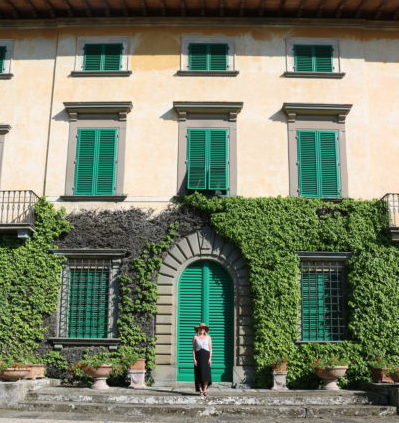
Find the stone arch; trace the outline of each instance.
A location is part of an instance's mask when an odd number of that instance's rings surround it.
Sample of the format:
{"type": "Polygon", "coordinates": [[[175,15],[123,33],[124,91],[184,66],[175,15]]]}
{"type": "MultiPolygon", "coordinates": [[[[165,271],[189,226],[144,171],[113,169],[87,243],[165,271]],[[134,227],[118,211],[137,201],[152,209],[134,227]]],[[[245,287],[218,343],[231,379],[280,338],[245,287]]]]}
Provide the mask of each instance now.
{"type": "Polygon", "coordinates": [[[177,333],[176,322],[177,300],[177,284],[181,274],[188,265],[197,260],[212,260],[222,265],[228,272],[232,279],[234,287],[234,305],[235,333],[233,379],[233,384],[244,385],[251,384],[253,370],[252,353],[252,345],[253,341],[251,321],[250,292],[247,265],[239,249],[216,234],[211,228],[208,226],[179,240],[167,253],[160,270],[157,282],[158,286],[158,295],[155,333],[157,338],[156,345],[156,362],[157,366],[153,374],[156,386],[176,384],[176,339],[177,333]]]}

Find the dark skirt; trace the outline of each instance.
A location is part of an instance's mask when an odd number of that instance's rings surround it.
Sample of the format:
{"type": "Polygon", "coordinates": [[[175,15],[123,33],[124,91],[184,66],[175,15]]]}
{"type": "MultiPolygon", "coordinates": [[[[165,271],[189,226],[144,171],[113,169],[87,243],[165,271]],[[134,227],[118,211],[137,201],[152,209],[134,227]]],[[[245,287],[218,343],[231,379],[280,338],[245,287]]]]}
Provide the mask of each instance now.
{"type": "Polygon", "coordinates": [[[208,386],[212,384],[211,379],[211,371],[209,363],[210,352],[204,349],[200,349],[200,350],[195,352],[196,362],[197,360],[197,366],[194,366],[195,382],[195,387],[196,391],[200,391],[200,384],[208,382],[208,386]]]}

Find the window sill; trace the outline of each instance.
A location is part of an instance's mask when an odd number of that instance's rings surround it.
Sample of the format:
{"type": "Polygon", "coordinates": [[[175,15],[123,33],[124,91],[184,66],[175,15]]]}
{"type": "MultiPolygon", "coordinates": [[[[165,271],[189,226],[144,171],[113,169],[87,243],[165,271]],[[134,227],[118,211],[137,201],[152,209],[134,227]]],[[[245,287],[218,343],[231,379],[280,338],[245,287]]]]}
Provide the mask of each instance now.
{"type": "Polygon", "coordinates": [[[299,344],[307,344],[312,343],[323,344],[340,343],[346,342],[349,340],[334,340],[330,341],[297,341],[294,343],[299,344]]]}
{"type": "Polygon", "coordinates": [[[9,73],[0,73],[0,79],[11,79],[14,75],[15,74],[9,73]]]}
{"type": "Polygon", "coordinates": [[[120,343],[120,338],[105,338],[101,339],[97,338],[63,338],[57,337],[59,338],[48,338],[47,340],[52,343],[55,349],[61,349],[65,346],[71,347],[76,346],[107,346],[113,350],[117,349],[117,348],[120,343]]]}
{"type": "Polygon", "coordinates": [[[70,75],[72,77],[127,77],[131,75],[133,71],[127,70],[125,71],[72,71],[70,75]]]}
{"type": "Polygon", "coordinates": [[[240,71],[198,71],[184,70],[180,70],[178,71],[177,71],[176,75],[181,76],[203,76],[210,77],[214,76],[219,77],[234,77],[238,75],[240,71]]]}
{"type": "Polygon", "coordinates": [[[285,77],[294,78],[306,78],[327,79],[342,79],[345,75],[345,73],[339,72],[330,72],[332,73],[326,72],[294,72],[290,71],[288,72],[284,72],[283,76],[285,77]]]}
{"type": "Polygon", "coordinates": [[[127,196],[128,195],[125,194],[121,195],[106,195],[102,196],[96,195],[91,196],[89,195],[68,195],[60,196],[61,201],[96,201],[101,202],[99,201],[114,202],[121,202],[125,200],[127,196]]]}

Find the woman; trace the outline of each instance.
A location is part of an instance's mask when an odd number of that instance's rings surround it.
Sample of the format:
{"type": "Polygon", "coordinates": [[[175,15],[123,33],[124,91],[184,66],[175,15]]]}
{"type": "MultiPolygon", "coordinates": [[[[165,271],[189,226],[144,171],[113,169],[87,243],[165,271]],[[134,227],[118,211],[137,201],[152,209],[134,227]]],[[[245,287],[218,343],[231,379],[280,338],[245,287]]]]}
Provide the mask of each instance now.
{"type": "Polygon", "coordinates": [[[212,357],[212,342],[211,338],[208,334],[209,328],[205,323],[201,323],[194,328],[197,333],[197,335],[193,337],[193,358],[194,362],[195,384],[196,391],[199,391],[201,397],[207,397],[208,395],[207,389],[212,384],[211,379],[211,371],[210,369],[212,357]]]}

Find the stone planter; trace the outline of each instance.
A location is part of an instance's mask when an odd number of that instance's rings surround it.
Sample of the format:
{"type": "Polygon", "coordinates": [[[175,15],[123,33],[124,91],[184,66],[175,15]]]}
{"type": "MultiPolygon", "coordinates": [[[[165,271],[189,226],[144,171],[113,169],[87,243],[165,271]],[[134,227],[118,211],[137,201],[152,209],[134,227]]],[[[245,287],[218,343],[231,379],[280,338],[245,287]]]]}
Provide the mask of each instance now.
{"type": "Polygon", "coordinates": [[[112,371],[113,366],[110,364],[105,364],[100,366],[87,368],[84,371],[87,375],[93,377],[94,381],[93,385],[90,387],[95,390],[100,390],[109,389],[109,387],[107,383],[106,384],[106,380],[110,375],[112,371]]]}
{"type": "Polygon", "coordinates": [[[128,371],[128,378],[130,382],[129,388],[136,389],[145,389],[147,388],[145,384],[145,359],[137,359],[135,363],[131,365],[128,371]]]}
{"type": "Polygon", "coordinates": [[[29,368],[7,368],[0,371],[0,379],[1,379],[9,381],[17,381],[24,378],[28,377],[30,370],[29,368]]]}
{"type": "Polygon", "coordinates": [[[338,379],[343,376],[344,376],[349,366],[335,366],[333,367],[327,367],[323,369],[316,368],[315,370],[318,377],[323,380],[323,385],[322,390],[340,390],[337,384],[338,379]]]}
{"type": "Polygon", "coordinates": [[[389,369],[384,367],[373,367],[372,366],[371,371],[372,382],[377,383],[392,383],[394,382],[390,374],[389,373],[389,369]]]}
{"type": "Polygon", "coordinates": [[[279,372],[273,371],[273,387],[270,389],[280,391],[288,390],[286,380],[287,376],[287,372],[279,372]]]}
{"type": "Polygon", "coordinates": [[[30,371],[27,377],[28,379],[32,379],[34,380],[40,378],[44,378],[45,376],[45,365],[43,364],[33,364],[28,366],[30,371]]]}

